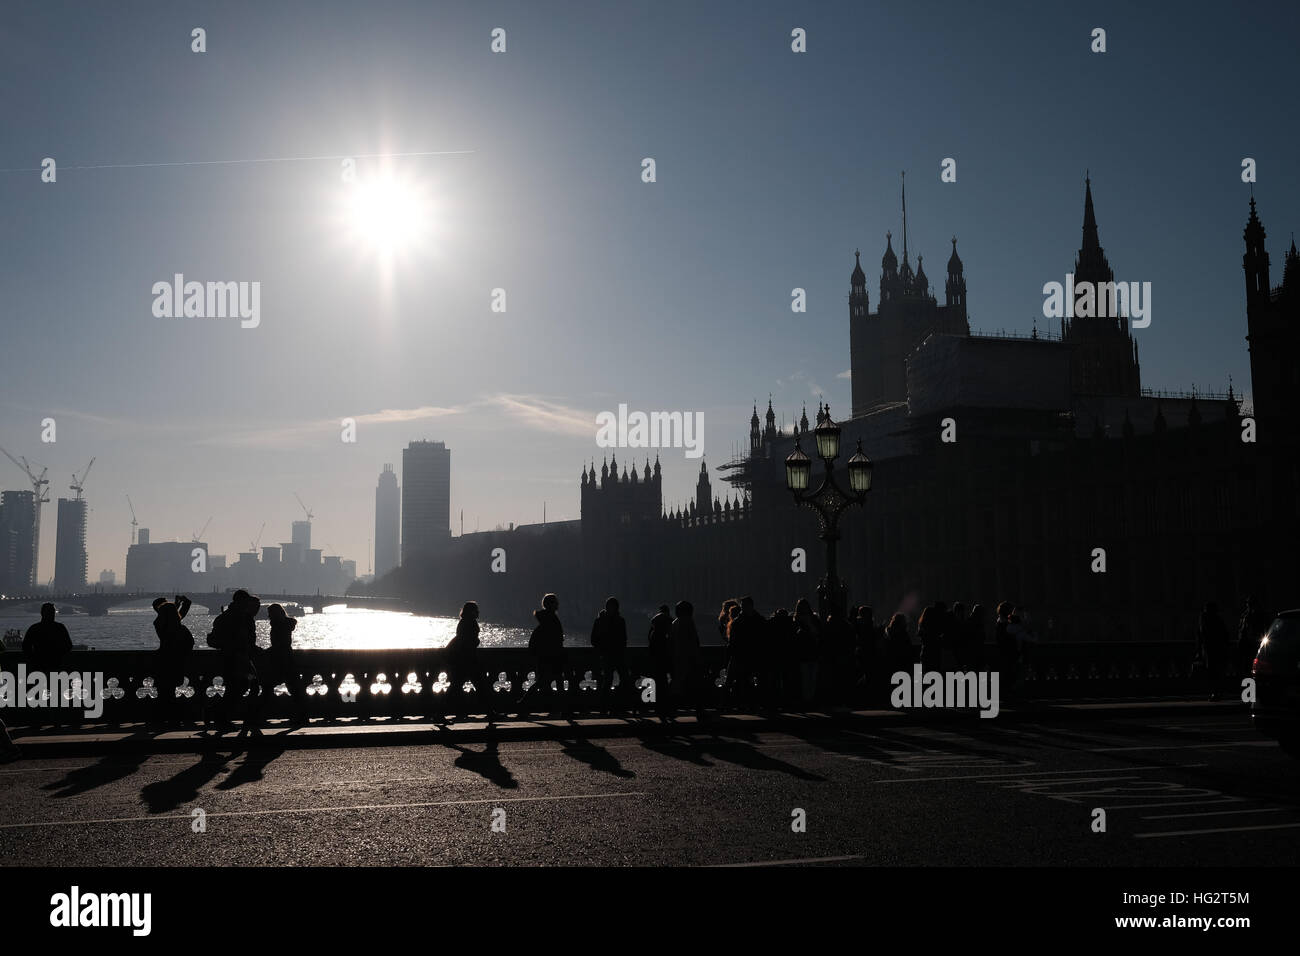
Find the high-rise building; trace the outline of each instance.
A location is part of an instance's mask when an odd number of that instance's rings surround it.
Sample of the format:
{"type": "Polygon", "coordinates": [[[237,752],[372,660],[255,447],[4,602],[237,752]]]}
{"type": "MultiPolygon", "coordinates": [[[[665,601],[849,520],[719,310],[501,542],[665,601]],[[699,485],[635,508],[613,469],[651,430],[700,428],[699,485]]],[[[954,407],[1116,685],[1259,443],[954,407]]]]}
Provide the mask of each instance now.
{"type": "Polygon", "coordinates": [[[103,587],[116,587],[116,574],[114,570],[108,569],[103,569],[99,575],[99,584],[103,587]]]}
{"type": "Polygon", "coordinates": [[[400,559],[404,565],[417,554],[435,552],[450,539],[450,451],[442,441],[413,441],[403,451],[400,559]]]}
{"type": "Polygon", "coordinates": [[[399,487],[393,465],[389,463],[384,466],[377,485],[375,500],[374,569],[375,577],[380,577],[399,565],[400,558],[401,504],[399,487]]]}
{"type": "Polygon", "coordinates": [[[294,544],[299,545],[301,549],[304,553],[311,548],[311,522],[308,520],[292,521],[291,535],[291,539],[294,544]]]}
{"type": "Polygon", "coordinates": [[[87,581],[87,555],[85,542],[86,530],[86,500],[59,498],[57,504],[56,546],[53,585],[56,590],[78,592],[85,588],[87,581]]]}
{"type": "Polygon", "coordinates": [[[0,491],[0,583],[6,590],[21,593],[35,586],[37,571],[35,562],[36,554],[36,522],[35,499],[32,491],[0,491]]]}

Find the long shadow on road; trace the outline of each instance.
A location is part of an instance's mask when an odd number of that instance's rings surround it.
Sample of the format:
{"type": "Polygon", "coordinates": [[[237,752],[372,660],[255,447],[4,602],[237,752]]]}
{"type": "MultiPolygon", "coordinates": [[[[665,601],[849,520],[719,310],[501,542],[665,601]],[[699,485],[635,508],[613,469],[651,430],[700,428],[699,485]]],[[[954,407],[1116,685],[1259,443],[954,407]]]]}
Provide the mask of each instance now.
{"type": "Polygon", "coordinates": [[[95,764],[70,770],[62,779],[43,785],[42,790],[53,791],[53,798],[64,798],[76,796],[123,779],[137,772],[148,755],[142,751],[135,755],[124,757],[120,755],[105,755],[95,764]]]}
{"type": "Polygon", "coordinates": [[[752,734],[728,733],[727,737],[707,739],[674,736],[645,738],[641,740],[642,746],[657,753],[703,766],[714,766],[704,757],[711,757],[715,760],[734,764],[749,769],[784,773],[804,781],[825,782],[827,778],[763,753],[753,745],[758,739],[752,734]]]}
{"type": "Polygon", "coordinates": [[[453,761],[456,767],[474,772],[503,789],[516,789],[518,784],[511,771],[500,762],[498,746],[496,740],[487,742],[483,751],[474,751],[458,744],[450,743],[446,745],[451,749],[458,751],[460,755],[453,761]]]}
{"type": "Polygon", "coordinates": [[[170,812],[182,804],[194,801],[198,796],[199,789],[214,778],[226,768],[230,758],[214,752],[204,754],[196,764],[182,770],[169,779],[148,784],[141,791],[141,797],[148,807],[150,813],[159,814],[170,812]]]}

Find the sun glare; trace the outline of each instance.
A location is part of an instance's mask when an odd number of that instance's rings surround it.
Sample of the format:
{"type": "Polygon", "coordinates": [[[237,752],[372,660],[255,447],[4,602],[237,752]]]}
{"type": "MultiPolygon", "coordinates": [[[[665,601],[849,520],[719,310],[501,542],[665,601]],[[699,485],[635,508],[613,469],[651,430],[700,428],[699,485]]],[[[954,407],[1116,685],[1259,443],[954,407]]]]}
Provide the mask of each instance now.
{"type": "Polygon", "coordinates": [[[342,218],[345,232],[351,244],[385,259],[417,255],[426,252],[432,232],[433,208],[426,191],[417,184],[390,174],[380,174],[369,178],[358,178],[357,182],[346,184],[342,218]]]}

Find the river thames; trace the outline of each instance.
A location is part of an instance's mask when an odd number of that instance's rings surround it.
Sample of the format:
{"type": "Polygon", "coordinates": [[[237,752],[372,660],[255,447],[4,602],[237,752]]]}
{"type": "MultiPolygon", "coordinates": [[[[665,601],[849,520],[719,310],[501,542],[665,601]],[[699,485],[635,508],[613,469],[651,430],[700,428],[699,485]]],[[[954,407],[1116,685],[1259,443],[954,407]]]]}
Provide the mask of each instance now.
{"type": "MultiPolygon", "coordinates": [[[[407,613],[338,606],[300,617],[292,639],[296,648],[443,648],[451,639],[456,629],[456,618],[419,616],[407,613]]],[[[57,619],[67,626],[74,645],[85,645],[98,650],[155,650],[158,642],[152,626],[154,611],[146,606],[113,608],[106,616],[93,617],[82,614],[59,614],[57,619]]],[[[531,627],[504,627],[480,622],[480,639],[483,647],[526,647],[531,627]]],[[[204,648],[213,618],[204,607],[195,604],[184,622],[194,636],[195,648],[204,648]]],[[[38,620],[37,613],[0,611],[0,630],[16,629],[23,632],[38,620]]],[[[256,622],[260,645],[269,646],[269,624],[263,607],[256,622]]],[[[572,644],[579,635],[585,645],[585,628],[579,627],[565,641],[572,644]]]]}

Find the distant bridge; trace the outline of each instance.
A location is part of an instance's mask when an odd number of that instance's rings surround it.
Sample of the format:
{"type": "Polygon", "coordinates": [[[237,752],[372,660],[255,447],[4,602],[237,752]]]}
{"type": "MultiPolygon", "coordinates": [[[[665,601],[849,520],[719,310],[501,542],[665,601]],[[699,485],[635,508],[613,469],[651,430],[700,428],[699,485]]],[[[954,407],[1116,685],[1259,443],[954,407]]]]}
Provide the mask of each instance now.
{"type": "MultiPolygon", "coordinates": [[[[30,608],[35,615],[42,603],[50,602],[61,610],[66,607],[79,608],[90,616],[105,616],[111,607],[144,600],[149,601],[161,594],[157,591],[100,592],[26,595],[6,595],[0,598],[0,609],[19,609],[30,608]]],[[[411,611],[408,603],[396,598],[355,595],[340,596],[316,594],[259,594],[264,608],[273,603],[287,604],[294,603],[318,612],[326,606],[343,604],[348,606],[380,610],[411,611]]],[[[233,590],[203,592],[188,595],[193,604],[205,607],[214,615],[233,600],[233,590]]],[[[174,595],[167,593],[169,599],[174,595]]]]}

